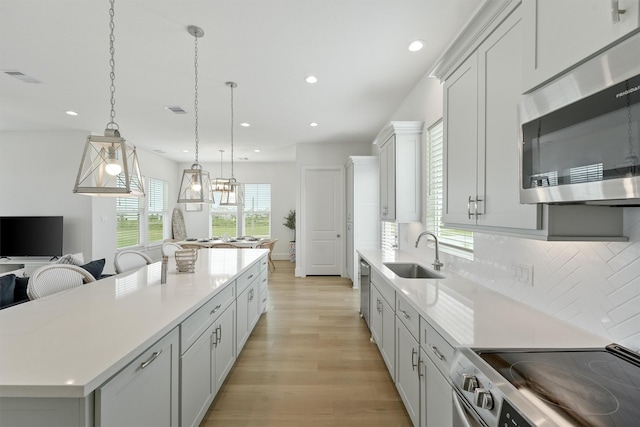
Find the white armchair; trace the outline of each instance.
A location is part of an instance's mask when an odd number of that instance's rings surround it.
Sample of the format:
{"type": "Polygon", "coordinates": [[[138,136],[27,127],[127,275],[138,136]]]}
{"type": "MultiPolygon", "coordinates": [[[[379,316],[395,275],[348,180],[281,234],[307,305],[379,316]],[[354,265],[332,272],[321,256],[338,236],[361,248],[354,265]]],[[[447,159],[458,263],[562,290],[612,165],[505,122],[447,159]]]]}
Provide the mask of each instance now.
{"type": "Polygon", "coordinates": [[[75,288],[81,286],[85,283],[94,282],[95,278],[85,269],[74,265],[66,264],[52,264],[41,267],[34,272],[30,278],[27,287],[27,294],[31,300],[43,297],[75,288]]]}
{"type": "Polygon", "coordinates": [[[116,254],[114,261],[114,265],[116,273],[120,273],[141,267],[153,263],[152,259],[147,255],[139,251],[133,250],[124,250],[116,254]]]}

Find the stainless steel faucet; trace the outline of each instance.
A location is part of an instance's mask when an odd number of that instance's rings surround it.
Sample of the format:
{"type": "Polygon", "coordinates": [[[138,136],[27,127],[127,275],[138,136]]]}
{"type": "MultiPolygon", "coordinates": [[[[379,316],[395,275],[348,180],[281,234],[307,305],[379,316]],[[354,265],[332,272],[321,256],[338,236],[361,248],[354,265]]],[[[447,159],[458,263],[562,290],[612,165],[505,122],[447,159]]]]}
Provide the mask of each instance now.
{"type": "Polygon", "coordinates": [[[433,237],[435,244],[435,259],[432,265],[433,265],[435,270],[439,271],[444,264],[439,260],[439,244],[437,236],[433,233],[429,231],[423,231],[418,237],[416,241],[415,246],[417,248],[419,244],[421,238],[426,235],[429,235],[433,237]]]}

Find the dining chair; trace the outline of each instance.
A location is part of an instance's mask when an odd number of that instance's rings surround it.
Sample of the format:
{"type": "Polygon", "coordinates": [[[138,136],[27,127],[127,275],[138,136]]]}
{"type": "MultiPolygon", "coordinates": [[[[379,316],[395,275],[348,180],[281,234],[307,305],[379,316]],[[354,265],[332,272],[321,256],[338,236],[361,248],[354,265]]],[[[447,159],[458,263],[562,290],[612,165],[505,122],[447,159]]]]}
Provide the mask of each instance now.
{"type": "Polygon", "coordinates": [[[164,242],[161,249],[163,257],[164,256],[173,257],[176,251],[185,249],[180,245],[176,243],[170,242],[164,242]]]}
{"type": "Polygon", "coordinates": [[[270,272],[272,267],[274,272],[275,270],[275,264],[272,259],[272,253],[275,245],[278,240],[279,239],[268,239],[260,242],[256,247],[258,248],[269,249],[268,256],[268,257],[269,268],[270,272]]]}
{"type": "Polygon", "coordinates": [[[96,280],[91,273],[81,267],[69,264],[52,264],[41,267],[35,271],[29,279],[27,286],[27,294],[31,300],[33,300],[81,286],[85,283],[93,282],[96,280]]]}
{"type": "Polygon", "coordinates": [[[216,243],[209,246],[212,248],[232,248],[239,249],[240,247],[231,243],[216,243]]]}
{"type": "Polygon", "coordinates": [[[151,264],[153,261],[149,256],[142,252],[134,250],[124,250],[116,254],[114,261],[114,265],[116,273],[120,273],[141,267],[147,265],[151,264]]]}

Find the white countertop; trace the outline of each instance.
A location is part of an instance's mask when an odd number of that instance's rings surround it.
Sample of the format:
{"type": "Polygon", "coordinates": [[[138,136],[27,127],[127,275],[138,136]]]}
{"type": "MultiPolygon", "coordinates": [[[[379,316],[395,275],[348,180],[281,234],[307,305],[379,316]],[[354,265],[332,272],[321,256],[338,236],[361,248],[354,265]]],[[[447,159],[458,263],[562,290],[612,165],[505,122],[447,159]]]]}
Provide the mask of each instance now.
{"type": "Polygon", "coordinates": [[[454,347],[494,348],[573,348],[603,347],[611,342],[605,338],[595,335],[507,297],[448,271],[445,266],[439,273],[446,277],[442,279],[407,279],[399,277],[384,265],[385,262],[414,262],[432,270],[428,260],[421,260],[399,251],[387,252],[371,249],[364,249],[357,252],[394,287],[396,292],[402,293],[407,301],[454,347]]]}
{"type": "Polygon", "coordinates": [[[166,284],[160,284],[161,265],[159,261],[135,271],[103,279],[72,290],[29,302],[0,311],[0,397],[85,397],[176,326],[238,276],[238,274],[266,253],[266,249],[200,249],[195,273],[176,273],[174,260],[170,259],[166,284]]]}

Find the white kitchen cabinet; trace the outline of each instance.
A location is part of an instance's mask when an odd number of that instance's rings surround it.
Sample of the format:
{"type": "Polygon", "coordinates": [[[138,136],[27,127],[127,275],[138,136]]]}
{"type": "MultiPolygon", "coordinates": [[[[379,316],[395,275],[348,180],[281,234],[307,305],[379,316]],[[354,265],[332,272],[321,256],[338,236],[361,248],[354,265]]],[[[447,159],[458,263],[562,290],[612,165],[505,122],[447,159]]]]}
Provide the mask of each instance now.
{"type": "Polygon", "coordinates": [[[437,368],[431,359],[422,350],[421,359],[423,372],[422,383],[427,397],[421,399],[425,405],[424,424],[421,423],[422,426],[451,426],[453,422],[452,417],[453,408],[452,401],[452,387],[443,374],[437,368]]]}
{"type": "Polygon", "coordinates": [[[446,196],[444,222],[450,224],[522,229],[538,229],[539,225],[538,205],[521,205],[518,199],[518,133],[516,107],[520,99],[521,75],[517,72],[521,59],[521,20],[517,10],[467,59],[445,83],[445,158],[446,196]]]}
{"type": "Polygon", "coordinates": [[[140,427],[179,426],[178,416],[179,336],[178,329],[176,328],[147,350],[110,380],[96,390],[95,395],[96,427],[108,427],[135,426],[140,427]]]}
{"type": "Polygon", "coordinates": [[[181,369],[180,373],[181,387],[181,426],[197,426],[202,420],[215,396],[235,361],[234,332],[235,314],[235,303],[227,307],[198,339],[181,357],[181,369]]]}
{"type": "Polygon", "coordinates": [[[421,218],[421,153],[423,122],[415,121],[393,121],[384,129],[380,132],[375,141],[379,148],[379,163],[380,167],[379,190],[380,199],[379,204],[379,218],[384,221],[407,222],[419,222],[421,218]]]}
{"type": "Polygon", "coordinates": [[[396,375],[395,366],[395,314],[391,304],[385,298],[382,293],[374,283],[372,283],[370,293],[370,299],[371,303],[370,312],[370,328],[373,340],[375,341],[392,378],[395,382],[396,375]]]}
{"type": "Polygon", "coordinates": [[[524,13],[524,63],[522,89],[526,92],[540,86],[559,74],[579,64],[638,30],[640,23],[640,2],[636,0],[618,0],[619,8],[626,11],[622,14],[613,14],[611,0],[523,0],[522,8],[524,13]]]}
{"type": "Polygon", "coordinates": [[[247,287],[238,295],[237,302],[237,329],[236,333],[237,347],[237,355],[239,355],[253,329],[258,317],[259,296],[259,291],[256,280],[247,287]]]}
{"type": "Polygon", "coordinates": [[[419,368],[420,356],[420,348],[416,339],[402,321],[396,319],[396,360],[397,364],[396,387],[414,426],[418,426],[420,417],[420,372],[419,368]]]}
{"type": "Polygon", "coordinates": [[[479,46],[447,79],[444,86],[445,194],[443,219],[446,227],[512,235],[547,240],[596,240],[619,239],[619,235],[611,232],[611,224],[622,224],[622,210],[599,206],[554,206],[519,203],[519,158],[518,147],[519,123],[517,107],[521,100],[522,35],[523,23],[519,7],[493,31],[479,46]]]}
{"type": "Polygon", "coordinates": [[[346,256],[347,276],[352,280],[354,289],[359,287],[358,278],[359,257],[356,250],[377,248],[379,244],[378,194],[378,159],[374,156],[351,156],[346,165],[347,186],[346,190],[347,198],[347,247],[346,256]]]}

